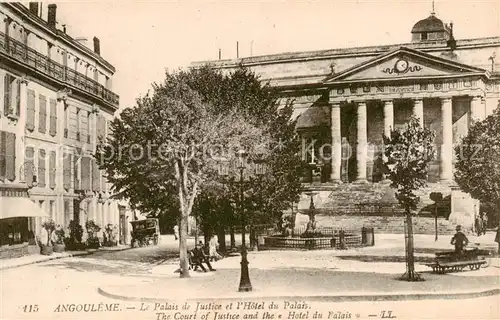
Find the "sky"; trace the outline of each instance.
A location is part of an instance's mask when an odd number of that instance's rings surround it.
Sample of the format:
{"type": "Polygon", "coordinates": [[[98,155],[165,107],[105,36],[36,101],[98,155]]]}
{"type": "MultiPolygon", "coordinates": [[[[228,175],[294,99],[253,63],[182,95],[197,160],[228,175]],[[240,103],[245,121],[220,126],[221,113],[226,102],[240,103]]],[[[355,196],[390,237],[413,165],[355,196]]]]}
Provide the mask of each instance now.
{"type": "MultiPolygon", "coordinates": [[[[66,24],[68,33],[73,37],[87,37],[91,47],[93,36],[100,38],[102,56],[118,69],[113,78],[113,91],[120,95],[120,108],[134,106],[136,98],[148,92],[152,83],[163,80],[165,69],[172,70],[188,66],[192,61],[217,60],[219,48],[223,59],[236,58],[236,43],[239,42],[239,57],[289,52],[388,44],[406,43],[411,41],[411,28],[416,22],[429,16],[432,9],[432,1],[371,0],[359,1],[332,0],[302,1],[277,0],[229,1],[132,1],[108,2],[73,1],[57,2],[57,18],[59,25],[66,24]]],[[[453,22],[455,39],[500,36],[500,1],[462,0],[439,0],[435,2],[435,15],[446,23],[453,22]]]]}

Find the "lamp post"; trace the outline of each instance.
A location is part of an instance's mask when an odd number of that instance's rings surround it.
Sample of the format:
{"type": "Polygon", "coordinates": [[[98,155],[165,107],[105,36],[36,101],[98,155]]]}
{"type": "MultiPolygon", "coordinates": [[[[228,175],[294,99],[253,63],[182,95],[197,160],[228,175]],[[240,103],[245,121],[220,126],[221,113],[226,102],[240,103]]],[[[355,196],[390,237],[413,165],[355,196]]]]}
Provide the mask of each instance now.
{"type": "Polygon", "coordinates": [[[247,153],[243,150],[239,150],[237,154],[237,168],[239,171],[239,176],[240,178],[238,182],[239,186],[239,208],[241,220],[242,228],[242,236],[241,259],[241,272],[239,288],[239,292],[245,292],[252,291],[252,287],[249,276],[247,253],[246,242],[246,214],[243,203],[244,197],[244,171],[246,167],[246,163],[247,153]]]}
{"type": "MultiPolygon", "coordinates": [[[[252,291],[252,287],[249,275],[246,242],[246,230],[247,218],[244,206],[244,186],[245,182],[244,175],[247,168],[247,160],[248,154],[243,150],[239,150],[236,155],[236,169],[239,175],[239,179],[234,182],[238,184],[238,209],[240,213],[242,230],[241,263],[240,261],[241,268],[241,272],[239,288],[239,292],[247,292],[252,291]]],[[[220,176],[224,178],[229,176],[228,161],[223,158],[219,165],[218,171],[220,176]]],[[[254,163],[255,170],[254,174],[259,177],[263,175],[265,170],[263,163],[262,157],[259,157],[254,163]]]]}

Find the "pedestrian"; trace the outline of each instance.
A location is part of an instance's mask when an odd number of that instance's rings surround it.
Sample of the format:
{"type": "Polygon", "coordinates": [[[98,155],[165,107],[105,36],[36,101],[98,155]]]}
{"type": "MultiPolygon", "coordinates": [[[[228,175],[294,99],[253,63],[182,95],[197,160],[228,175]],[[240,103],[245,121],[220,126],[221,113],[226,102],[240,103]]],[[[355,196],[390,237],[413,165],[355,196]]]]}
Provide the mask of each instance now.
{"type": "Polygon", "coordinates": [[[178,240],[179,238],[179,228],[177,224],[173,227],[173,228],[175,240],[178,240]]]}
{"type": "Polygon", "coordinates": [[[195,268],[199,266],[204,272],[207,272],[206,268],[203,265],[204,262],[208,267],[210,271],[217,271],[211,265],[209,260],[205,254],[202,247],[201,240],[195,247],[192,252],[193,253],[192,260],[193,258],[193,263],[195,266],[195,268]]]}
{"type": "Polygon", "coordinates": [[[482,221],[483,223],[483,234],[486,234],[488,222],[488,217],[486,213],[485,214],[484,212],[482,221]]]}
{"type": "Polygon", "coordinates": [[[497,226],[496,234],[495,239],[494,241],[497,242],[498,246],[498,254],[500,254],[500,226],[497,226]]]}
{"type": "Polygon", "coordinates": [[[451,244],[455,246],[455,253],[460,256],[463,252],[464,247],[466,247],[468,243],[468,240],[464,233],[462,233],[461,229],[461,225],[457,225],[455,234],[452,238],[451,240],[451,244]]]}
{"type": "Polygon", "coordinates": [[[482,231],[482,221],[479,215],[477,215],[475,219],[475,230],[477,234],[477,236],[480,236],[482,231]]]}
{"type": "Polygon", "coordinates": [[[217,252],[217,242],[214,236],[212,235],[209,242],[209,257],[210,261],[217,261],[223,257],[217,252]]]}

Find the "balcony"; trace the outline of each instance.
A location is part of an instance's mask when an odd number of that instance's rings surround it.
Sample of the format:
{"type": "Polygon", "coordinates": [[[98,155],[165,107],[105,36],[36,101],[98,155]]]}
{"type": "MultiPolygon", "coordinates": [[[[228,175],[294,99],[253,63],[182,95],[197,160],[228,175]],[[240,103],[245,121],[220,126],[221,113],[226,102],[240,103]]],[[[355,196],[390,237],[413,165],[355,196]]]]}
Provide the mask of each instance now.
{"type": "Polygon", "coordinates": [[[23,43],[11,38],[4,33],[0,31],[0,55],[4,54],[13,59],[36,70],[44,75],[83,91],[88,94],[117,108],[119,104],[119,96],[106,88],[94,80],[62,65],[52,60],[47,56],[42,54],[23,43]]]}

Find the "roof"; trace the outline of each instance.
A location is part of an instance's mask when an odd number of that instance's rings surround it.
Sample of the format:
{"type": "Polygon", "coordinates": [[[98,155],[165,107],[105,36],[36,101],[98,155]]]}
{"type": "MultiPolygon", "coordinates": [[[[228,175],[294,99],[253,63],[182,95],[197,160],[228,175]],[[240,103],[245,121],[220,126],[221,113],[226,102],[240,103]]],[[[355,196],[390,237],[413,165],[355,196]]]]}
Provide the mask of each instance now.
{"type": "Polygon", "coordinates": [[[418,21],[413,27],[411,33],[432,32],[448,31],[444,23],[438,18],[433,14],[430,15],[430,16],[425,19],[418,21]]]}
{"type": "MultiPolygon", "coordinates": [[[[325,60],[342,58],[348,56],[374,56],[404,47],[426,52],[445,51],[449,50],[446,41],[432,41],[414,42],[398,44],[343,48],[310,51],[290,52],[246,57],[235,59],[196,61],[191,63],[192,67],[203,66],[201,65],[209,64],[216,68],[234,68],[240,65],[248,66],[280,63],[287,62],[317,60],[325,60]]],[[[461,49],[485,47],[495,47],[500,46],[500,37],[486,37],[484,38],[462,39],[456,41],[457,49],[461,49]]]]}
{"type": "Polygon", "coordinates": [[[51,26],[43,19],[32,13],[27,7],[20,3],[13,2],[11,3],[3,3],[6,5],[17,10],[25,16],[22,18],[31,19],[35,23],[37,23],[40,27],[44,28],[46,32],[50,33],[56,37],[56,39],[63,41],[77,50],[88,55],[97,61],[96,62],[109,71],[113,73],[116,72],[116,68],[109,62],[89,48],[82,44],[77,41],[67,34],[60,30],[51,26]]]}

